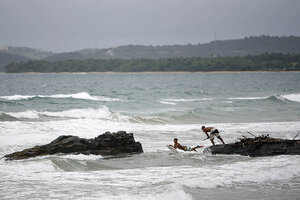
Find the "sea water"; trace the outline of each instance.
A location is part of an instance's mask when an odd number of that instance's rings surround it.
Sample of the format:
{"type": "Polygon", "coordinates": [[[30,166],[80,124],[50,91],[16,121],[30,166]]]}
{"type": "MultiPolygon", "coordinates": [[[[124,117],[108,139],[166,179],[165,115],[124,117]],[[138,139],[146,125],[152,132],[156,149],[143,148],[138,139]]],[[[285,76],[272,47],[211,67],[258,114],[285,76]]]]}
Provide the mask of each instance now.
{"type": "Polygon", "coordinates": [[[56,74],[0,74],[0,199],[300,199],[300,155],[290,155],[254,158],[236,155],[214,155],[204,154],[202,148],[197,152],[172,152],[165,146],[173,142],[175,136],[181,144],[189,146],[202,145],[206,147],[212,145],[201,130],[201,125],[217,127],[226,143],[234,142],[243,136],[252,137],[247,132],[257,135],[268,135],[292,140],[300,130],[300,72],[278,73],[274,72],[254,73],[152,73],[56,74]],[[53,155],[15,161],[6,161],[2,158],[5,154],[48,143],[61,135],[74,135],[85,138],[93,138],[107,131],[115,132],[121,130],[134,133],[135,140],[142,143],[144,153],[125,157],[105,157],[93,155],[53,155]]]}

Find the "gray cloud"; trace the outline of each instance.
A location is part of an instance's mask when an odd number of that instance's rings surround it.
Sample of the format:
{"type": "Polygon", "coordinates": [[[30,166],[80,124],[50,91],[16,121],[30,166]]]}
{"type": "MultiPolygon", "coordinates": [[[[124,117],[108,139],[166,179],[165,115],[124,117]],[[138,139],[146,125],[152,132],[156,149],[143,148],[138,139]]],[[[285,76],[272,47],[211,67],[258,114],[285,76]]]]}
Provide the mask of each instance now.
{"type": "Polygon", "coordinates": [[[120,45],[135,44],[155,45],[174,44],[203,43],[213,40],[215,35],[220,39],[242,38],[251,35],[300,35],[300,1],[296,0],[173,0],[74,0],[0,0],[0,45],[25,46],[55,51],[70,51],[85,48],[102,48],[120,45]]]}

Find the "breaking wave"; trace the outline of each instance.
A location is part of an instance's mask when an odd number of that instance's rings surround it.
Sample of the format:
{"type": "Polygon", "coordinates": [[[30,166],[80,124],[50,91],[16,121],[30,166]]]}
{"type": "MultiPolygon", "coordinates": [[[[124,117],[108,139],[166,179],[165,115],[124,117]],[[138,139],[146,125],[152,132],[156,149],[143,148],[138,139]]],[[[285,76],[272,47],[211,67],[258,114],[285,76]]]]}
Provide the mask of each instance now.
{"type": "Polygon", "coordinates": [[[17,118],[5,113],[1,113],[0,116],[0,121],[18,121],[18,118],[17,118]]]}
{"type": "Polygon", "coordinates": [[[121,122],[130,123],[135,123],[142,124],[146,123],[155,124],[163,124],[167,122],[167,118],[165,116],[149,115],[143,115],[123,114],[118,112],[114,112],[110,111],[108,107],[104,106],[97,109],[88,108],[80,109],[73,109],[62,111],[44,111],[28,110],[20,112],[0,112],[0,121],[26,121],[53,120],[76,119],[80,119],[105,120],[121,122]]]}
{"type": "Polygon", "coordinates": [[[0,120],[3,121],[12,121],[20,119],[38,119],[42,117],[46,117],[67,118],[85,118],[98,119],[109,118],[113,116],[113,113],[105,106],[102,107],[97,109],[88,108],[84,109],[74,109],[63,111],[52,112],[48,111],[44,111],[28,110],[21,112],[11,112],[1,113],[0,116],[0,120]]]}
{"type": "Polygon", "coordinates": [[[69,94],[64,94],[46,95],[22,95],[4,96],[0,96],[0,100],[1,99],[12,101],[25,100],[29,100],[35,98],[66,98],[81,99],[85,100],[102,101],[121,101],[121,99],[117,98],[113,98],[102,96],[93,96],[86,92],[79,92],[81,93],[69,94]]]}
{"type": "Polygon", "coordinates": [[[287,95],[283,95],[282,97],[291,101],[298,102],[300,102],[300,94],[289,94],[287,95]]]}
{"type": "Polygon", "coordinates": [[[300,94],[290,94],[286,95],[276,95],[260,97],[238,97],[220,98],[206,98],[188,99],[181,99],[183,98],[177,99],[161,99],[156,101],[159,102],[163,104],[176,105],[177,103],[184,102],[196,102],[207,101],[226,100],[237,101],[241,101],[246,100],[244,101],[255,100],[278,100],[283,101],[287,100],[295,102],[300,102],[300,94]]]}

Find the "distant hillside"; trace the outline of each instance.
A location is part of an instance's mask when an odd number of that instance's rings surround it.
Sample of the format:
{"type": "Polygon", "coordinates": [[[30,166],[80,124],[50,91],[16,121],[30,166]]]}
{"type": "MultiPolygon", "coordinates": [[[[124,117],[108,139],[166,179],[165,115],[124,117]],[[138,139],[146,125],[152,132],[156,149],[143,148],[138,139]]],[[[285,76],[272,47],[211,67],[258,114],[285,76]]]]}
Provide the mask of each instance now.
{"type": "Polygon", "coordinates": [[[209,58],[216,57],[258,55],[266,53],[300,54],[300,37],[293,36],[285,37],[257,36],[254,37],[250,36],[243,39],[223,40],[213,41],[209,43],[193,45],[189,44],[185,45],[148,46],[138,45],[132,45],[116,47],[105,49],[84,49],[72,52],[56,53],[24,47],[4,47],[0,48],[0,72],[3,66],[13,62],[17,63],[21,61],[34,60],[41,60],[53,62],[55,61],[76,60],[97,59],[101,59],[105,60],[109,59],[150,59],[190,57],[209,58]]]}
{"type": "Polygon", "coordinates": [[[31,59],[37,60],[45,58],[54,54],[54,53],[42,50],[29,48],[27,47],[2,47],[1,49],[0,47],[0,52],[5,53],[17,55],[25,57],[31,59]]]}
{"type": "Polygon", "coordinates": [[[41,50],[24,47],[11,47],[5,46],[0,48],[0,72],[3,72],[4,70],[4,66],[9,64],[12,63],[16,63],[24,61],[33,60],[37,60],[42,59],[50,56],[54,53],[41,50]]]}
{"type": "Polygon", "coordinates": [[[76,60],[55,61],[51,62],[47,61],[31,61],[20,63],[13,63],[6,66],[5,68],[7,73],[38,72],[46,73],[51,72],[106,72],[110,71],[119,72],[134,72],[169,71],[189,71],[193,72],[198,71],[262,71],[260,70],[269,71],[300,71],[300,54],[289,54],[274,53],[270,54],[265,54],[240,57],[216,57],[212,58],[190,57],[173,58],[151,59],[98,59],[76,60]]]}
{"type": "Polygon", "coordinates": [[[61,53],[55,54],[51,56],[45,58],[42,60],[49,61],[55,61],[72,60],[80,60],[87,59],[87,56],[84,55],[77,52],[70,52],[66,53],[61,53]]]}
{"type": "Polygon", "coordinates": [[[92,59],[132,59],[147,58],[152,59],[182,57],[204,57],[227,56],[235,56],[258,55],[268,52],[269,53],[300,53],[300,37],[293,36],[285,37],[257,36],[259,37],[247,37],[243,39],[225,40],[214,41],[205,44],[191,45],[192,44],[184,45],[151,46],[135,45],[122,46],[106,49],[85,49],[73,52],[56,54],[44,59],[48,61],[59,61],[73,59],[77,60],[92,59]]]}
{"type": "Polygon", "coordinates": [[[4,72],[4,66],[14,62],[16,63],[24,61],[28,61],[30,59],[23,56],[11,54],[3,52],[0,51],[0,72],[4,72]]]}

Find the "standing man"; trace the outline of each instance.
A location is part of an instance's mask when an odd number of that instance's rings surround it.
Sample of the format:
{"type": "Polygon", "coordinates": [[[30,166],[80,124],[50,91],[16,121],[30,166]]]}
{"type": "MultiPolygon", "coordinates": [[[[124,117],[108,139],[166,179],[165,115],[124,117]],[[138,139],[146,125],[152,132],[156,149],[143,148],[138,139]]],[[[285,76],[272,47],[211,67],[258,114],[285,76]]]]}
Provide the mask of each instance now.
{"type": "Polygon", "coordinates": [[[219,140],[221,140],[222,143],[225,144],[219,133],[218,129],[217,129],[214,127],[208,127],[202,126],[201,128],[203,132],[207,135],[207,139],[208,137],[214,146],[215,146],[214,139],[215,135],[219,140]]]}

